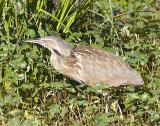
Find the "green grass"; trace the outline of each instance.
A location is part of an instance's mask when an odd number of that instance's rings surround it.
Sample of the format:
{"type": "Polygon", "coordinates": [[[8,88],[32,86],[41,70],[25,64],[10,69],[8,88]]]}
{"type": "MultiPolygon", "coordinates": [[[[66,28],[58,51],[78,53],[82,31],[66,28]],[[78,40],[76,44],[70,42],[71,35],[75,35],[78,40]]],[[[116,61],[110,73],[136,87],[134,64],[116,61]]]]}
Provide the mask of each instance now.
{"type": "Polygon", "coordinates": [[[160,19],[159,2],[155,0],[141,0],[137,1],[131,0],[116,0],[112,1],[98,0],[92,1],[85,0],[81,2],[69,0],[62,0],[52,3],[45,0],[26,0],[17,2],[16,0],[1,0],[0,3],[0,75],[0,125],[16,126],[20,125],[24,126],[35,125],[79,126],[87,125],[88,126],[106,126],[110,125],[117,126],[134,126],[141,125],[149,126],[153,125],[156,126],[160,125],[160,49],[160,19]],[[56,72],[49,62],[50,52],[40,46],[24,43],[24,39],[47,36],[48,35],[58,35],[67,41],[72,45],[89,45],[96,48],[101,48],[114,54],[120,56],[142,75],[145,83],[144,86],[136,87],[129,86],[114,88],[104,88],[103,85],[93,88],[83,85],[78,85],[68,78],[56,72]],[[106,99],[102,94],[97,92],[98,88],[108,93],[108,100],[109,112],[105,115],[105,105],[106,99]]]}

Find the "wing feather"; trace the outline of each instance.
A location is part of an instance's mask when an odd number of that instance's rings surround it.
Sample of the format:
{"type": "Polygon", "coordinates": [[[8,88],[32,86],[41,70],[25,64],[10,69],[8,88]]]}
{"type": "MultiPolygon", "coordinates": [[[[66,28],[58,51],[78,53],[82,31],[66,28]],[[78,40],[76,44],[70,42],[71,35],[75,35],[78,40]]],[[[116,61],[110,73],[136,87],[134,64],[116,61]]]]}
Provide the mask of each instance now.
{"type": "Polygon", "coordinates": [[[140,75],[135,71],[126,63],[121,59],[120,58],[113,55],[112,54],[100,49],[96,49],[89,47],[75,47],[77,48],[73,48],[71,52],[70,57],[66,58],[64,67],[68,70],[68,73],[72,71],[69,76],[79,82],[83,81],[84,82],[89,82],[90,85],[96,84],[101,82],[106,83],[112,86],[117,86],[121,85],[130,84],[138,85],[143,84],[143,81],[140,75]]]}

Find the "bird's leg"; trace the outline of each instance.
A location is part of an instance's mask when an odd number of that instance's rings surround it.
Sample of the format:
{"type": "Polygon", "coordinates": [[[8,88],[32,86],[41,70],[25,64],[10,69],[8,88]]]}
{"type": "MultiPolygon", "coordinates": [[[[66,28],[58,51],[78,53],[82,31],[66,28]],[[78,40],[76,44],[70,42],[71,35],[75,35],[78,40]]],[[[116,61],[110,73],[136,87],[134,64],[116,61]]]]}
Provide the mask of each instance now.
{"type": "Polygon", "coordinates": [[[102,94],[102,98],[104,98],[104,102],[105,106],[104,105],[105,109],[105,113],[108,113],[109,111],[108,100],[109,102],[109,93],[105,91],[101,90],[98,90],[99,93],[102,94]]]}
{"type": "Polygon", "coordinates": [[[118,104],[118,100],[117,102],[117,106],[119,110],[120,114],[120,118],[123,119],[123,115],[120,105],[118,104]]]}
{"type": "Polygon", "coordinates": [[[106,92],[102,92],[103,98],[104,96],[105,109],[105,113],[108,113],[109,112],[108,99],[108,93],[106,92]]]}

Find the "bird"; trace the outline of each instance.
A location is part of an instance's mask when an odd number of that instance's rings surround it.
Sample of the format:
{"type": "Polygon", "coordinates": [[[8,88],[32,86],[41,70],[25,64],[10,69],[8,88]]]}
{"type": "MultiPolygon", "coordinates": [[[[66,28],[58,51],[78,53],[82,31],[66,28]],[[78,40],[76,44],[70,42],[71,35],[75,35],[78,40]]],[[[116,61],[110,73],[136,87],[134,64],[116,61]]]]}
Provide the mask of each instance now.
{"type": "Polygon", "coordinates": [[[83,82],[91,87],[95,87],[99,84],[102,83],[108,85],[112,87],[117,87],[123,85],[143,85],[144,83],[142,76],[135,70],[130,67],[128,63],[127,63],[121,58],[110,53],[102,49],[93,48],[88,46],[81,46],[71,47],[69,43],[58,37],[54,36],[49,36],[45,37],[26,40],[25,42],[38,44],[48,49],[51,53],[50,61],[52,66],[60,73],[82,84],[83,82]]]}

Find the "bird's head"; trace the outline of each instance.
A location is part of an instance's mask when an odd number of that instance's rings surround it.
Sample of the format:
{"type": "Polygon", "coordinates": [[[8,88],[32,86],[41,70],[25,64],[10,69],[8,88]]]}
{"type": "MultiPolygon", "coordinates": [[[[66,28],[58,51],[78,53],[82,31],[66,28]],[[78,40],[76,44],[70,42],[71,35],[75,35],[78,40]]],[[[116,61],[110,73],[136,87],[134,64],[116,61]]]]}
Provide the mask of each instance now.
{"type": "Polygon", "coordinates": [[[39,44],[43,46],[44,46],[44,47],[49,49],[50,51],[60,55],[65,55],[63,56],[67,55],[66,56],[70,54],[70,48],[68,44],[64,41],[63,40],[53,36],[49,36],[47,37],[39,38],[32,40],[27,40],[24,42],[35,43],[39,44]]]}

